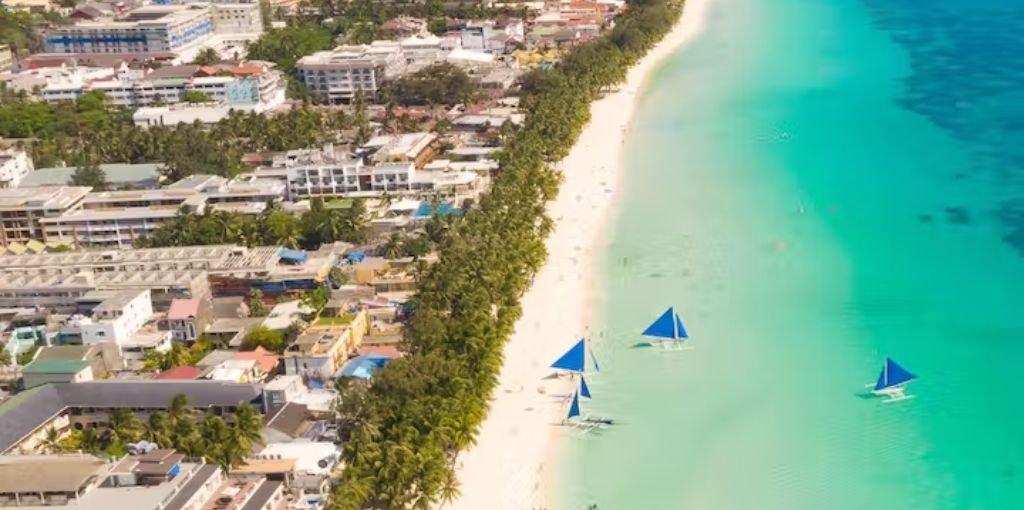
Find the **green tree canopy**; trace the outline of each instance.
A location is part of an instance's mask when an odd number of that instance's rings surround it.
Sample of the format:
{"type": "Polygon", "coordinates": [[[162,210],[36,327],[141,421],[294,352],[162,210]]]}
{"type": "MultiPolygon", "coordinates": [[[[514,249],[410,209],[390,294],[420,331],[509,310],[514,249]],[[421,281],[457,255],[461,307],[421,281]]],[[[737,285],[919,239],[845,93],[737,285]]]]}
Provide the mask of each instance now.
{"type": "Polygon", "coordinates": [[[246,350],[253,350],[258,347],[262,347],[270,351],[281,353],[286,346],[283,334],[279,331],[273,330],[260,326],[250,331],[245,337],[243,341],[242,348],[246,350]]]}
{"type": "Polygon", "coordinates": [[[394,81],[389,88],[391,94],[400,105],[452,105],[471,102],[477,91],[477,87],[474,81],[461,69],[451,64],[442,63],[430,66],[407,76],[402,77],[394,81]]]}
{"type": "Polygon", "coordinates": [[[205,103],[214,101],[212,97],[208,93],[200,91],[192,90],[188,90],[183,93],[181,98],[183,102],[190,103],[205,103]]]}

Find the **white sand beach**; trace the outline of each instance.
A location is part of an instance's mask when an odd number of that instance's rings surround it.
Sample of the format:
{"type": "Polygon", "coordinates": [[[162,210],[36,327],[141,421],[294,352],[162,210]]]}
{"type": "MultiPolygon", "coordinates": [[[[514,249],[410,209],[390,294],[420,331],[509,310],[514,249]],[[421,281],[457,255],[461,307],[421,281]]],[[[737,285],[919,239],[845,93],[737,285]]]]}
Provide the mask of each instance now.
{"type": "Polygon", "coordinates": [[[566,410],[567,402],[558,397],[572,391],[566,380],[544,379],[552,373],[548,365],[581,337],[588,335],[588,314],[593,303],[595,254],[601,251],[603,231],[621,179],[623,144],[636,103],[647,79],[665,59],[700,32],[711,0],[686,0],[683,16],[668,36],[628,73],[627,80],[617,92],[608,95],[591,105],[591,121],[566,159],[558,165],[565,177],[557,199],[548,205],[556,227],[547,241],[548,259],[523,299],[523,314],[505,351],[505,361],[488,417],[482,425],[476,446],[461,454],[456,465],[461,487],[461,498],[441,508],[460,510],[518,510],[553,509],[546,483],[554,478],[549,460],[554,441],[567,430],[557,426],[566,410]]]}

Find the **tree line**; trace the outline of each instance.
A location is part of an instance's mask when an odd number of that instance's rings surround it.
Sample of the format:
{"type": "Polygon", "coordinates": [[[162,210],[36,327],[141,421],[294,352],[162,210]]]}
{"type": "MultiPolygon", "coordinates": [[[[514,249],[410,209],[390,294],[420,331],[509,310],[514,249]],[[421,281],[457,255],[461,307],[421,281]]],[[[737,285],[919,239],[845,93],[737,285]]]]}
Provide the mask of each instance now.
{"type": "Polygon", "coordinates": [[[339,130],[358,129],[369,122],[364,112],[350,114],[340,110],[326,111],[303,108],[272,116],[248,112],[232,111],[226,118],[210,127],[197,123],[143,128],[133,125],[130,110],[112,106],[108,97],[98,90],[87,93],[74,102],[49,103],[22,98],[0,90],[8,99],[0,104],[0,138],[26,139],[25,146],[31,153],[36,167],[55,166],[59,163],[80,164],[84,162],[104,163],[127,162],[132,163],[161,162],[165,173],[171,181],[197,173],[232,176],[241,171],[241,156],[246,152],[279,151],[309,147],[336,141],[339,130]]]}
{"type": "Polygon", "coordinates": [[[341,241],[358,244],[366,241],[368,233],[368,214],[363,200],[353,200],[348,208],[327,208],[320,196],[311,199],[310,210],[300,216],[281,210],[279,203],[268,201],[261,214],[249,215],[208,209],[200,214],[184,208],[174,217],[164,222],[148,236],[139,238],[136,242],[137,247],[160,247],[223,244],[236,244],[248,246],[286,246],[292,248],[317,249],[322,245],[341,241]]]}
{"type": "Polygon", "coordinates": [[[255,445],[265,445],[262,435],[262,418],[252,405],[240,402],[235,408],[229,421],[214,414],[203,414],[192,407],[187,396],[179,394],[174,397],[166,411],[152,411],[144,422],[129,409],[116,409],[111,413],[109,425],[106,429],[87,427],[63,436],[59,430],[52,427],[46,430],[40,447],[50,453],[81,451],[118,457],[128,454],[127,445],[145,440],[164,448],[172,448],[189,457],[204,458],[207,462],[219,465],[226,469],[243,464],[245,459],[252,455],[255,445]]]}
{"type": "Polygon", "coordinates": [[[428,508],[459,493],[453,469],[457,453],[471,444],[487,411],[489,398],[498,381],[503,346],[521,313],[519,299],[546,258],[544,239],[553,226],[544,205],[556,196],[560,178],[548,164],[565,157],[589,119],[589,104],[606,89],[622,82],[628,69],[671,29],[683,6],[678,0],[637,0],[619,20],[614,29],[591,44],[574,49],[555,69],[532,72],[524,81],[522,105],[528,115],[525,125],[511,137],[500,156],[501,169],[490,192],[446,237],[438,262],[427,269],[410,304],[411,314],[406,333],[409,356],[395,360],[375,374],[372,385],[344,382],[338,385],[341,398],[338,409],[349,431],[343,454],[346,468],[329,504],[332,510],[428,508]]]}

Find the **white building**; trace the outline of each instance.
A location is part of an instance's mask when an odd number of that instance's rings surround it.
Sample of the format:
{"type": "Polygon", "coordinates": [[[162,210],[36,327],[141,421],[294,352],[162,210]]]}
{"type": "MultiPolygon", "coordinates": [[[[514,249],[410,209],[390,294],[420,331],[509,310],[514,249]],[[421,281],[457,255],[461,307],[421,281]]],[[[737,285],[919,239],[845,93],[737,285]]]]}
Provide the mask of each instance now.
{"type": "Polygon", "coordinates": [[[484,51],[490,53],[504,53],[510,48],[509,43],[523,41],[525,37],[525,25],[521,19],[511,19],[500,22],[492,20],[471,21],[460,31],[462,48],[470,50],[484,51]]]}
{"type": "Polygon", "coordinates": [[[55,217],[44,218],[39,220],[47,240],[73,242],[77,245],[128,247],[139,237],[150,234],[164,222],[176,216],[182,207],[187,207],[194,212],[202,212],[205,207],[206,196],[198,192],[185,190],[159,189],[157,190],[121,191],[90,193],[81,201],[81,209],[70,211],[55,217]]]}
{"type": "Polygon", "coordinates": [[[253,39],[262,32],[262,23],[257,4],[192,4],[188,5],[151,5],[138,8],[120,17],[81,22],[71,26],[54,28],[46,33],[45,41],[47,52],[71,54],[171,54],[188,61],[203,47],[216,47],[222,44],[253,39]]]}
{"type": "Polygon", "coordinates": [[[76,99],[90,91],[101,91],[109,97],[112,104],[117,106],[134,107],[158,104],[180,104],[185,93],[191,91],[204,93],[220,105],[266,109],[278,106],[284,102],[286,84],[279,73],[263,62],[237,66],[227,65],[209,66],[193,72],[194,66],[177,66],[161,69],[157,78],[153,71],[130,70],[124,64],[117,70],[110,69],[108,73],[67,72],[54,75],[46,79],[41,91],[42,98],[51,103],[76,99]],[[175,73],[174,69],[180,69],[181,73],[175,73]]]}
{"type": "Polygon", "coordinates": [[[141,291],[122,291],[105,300],[93,309],[93,315],[90,321],[84,318],[79,324],[82,343],[88,345],[100,343],[111,342],[121,345],[129,341],[130,337],[138,332],[142,327],[153,315],[151,294],[149,290],[141,291]]]}
{"type": "Polygon", "coordinates": [[[221,204],[256,204],[263,205],[269,201],[277,202],[284,199],[287,191],[285,182],[274,179],[264,179],[256,178],[250,175],[245,175],[229,180],[219,176],[200,174],[195,174],[170,185],[166,189],[187,190],[192,190],[203,193],[206,198],[206,205],[221,204]]]}
{"type": "Polygon", "coordinates": [[[91,188],[85,187],[56,186],[20,189],[0,189],[0,244],[6,245],[13,242],[23,242],[31,240],[46,241],[44,227],[40,224],[40,220],[58,217],[81,209],[83,199],[91,188]]]}
{"type": "Polygon", "coordinates": [[[300,59],[296,66],[297,77],[306,84],[314,94],[324,101],[335,103],[351,101],[358,90],[368,95],[374,95],[385,79],[400,75],[405,70],[405,63],[400,44],[386,44],[355,46],[341,46],[330,51],[318,52],[300,59]]]}
{"type": "Polygon", "coordinates": [[[25,151],[14,149],[0,150],[0,188],[16,188],[22,179],[34,170],[33,161],[25,151]]]}
{"type": "Polygon", "coordinates": [[[442,39],[432,34],[423,36],[414,36],[402,39],[399,42],[405,62],[409,67],[409,71],[420,68],[443,62],[449,50],[442,46],[442,39]]]}

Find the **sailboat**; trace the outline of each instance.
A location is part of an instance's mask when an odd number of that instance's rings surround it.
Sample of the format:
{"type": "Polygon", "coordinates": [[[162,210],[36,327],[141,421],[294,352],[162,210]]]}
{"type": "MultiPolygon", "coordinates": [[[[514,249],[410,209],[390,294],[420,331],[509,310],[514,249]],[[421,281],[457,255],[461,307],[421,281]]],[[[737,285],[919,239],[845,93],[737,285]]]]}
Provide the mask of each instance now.
{"type": "Polygon", "coordinates": [[[874,385],[873,391],[874,395],[886,397],[885,403],[893,402],[908,399],[914,396],[905,394],[905,386],[910,382],[918,378],[917,376],[911,373],[891,359],[887,357],[877,381],[874,385]]]}
{"type": "MultiPolygon", "coordinates": [[[[574,375],[584,373],[586,369],[587,342],[585,338],[582,338],[560,357],[552,363],[550,367],[558,370],[562,370],[574,375]]],[[[594,366],[594,371],[599,373],[600,369],[596,357],[591,349],[589,350],[591,359],[594,366]]]]}
{"type": "Polygon", "coordinates": [[[592,398],[590,391],[585,379],[581,374],[581,379],[580,381],[581,385],[579,391],[579,395],[585,398],[590,399],[592,398]]]}
{"type": "Polygon", "coordinates": [[[567,415],[565,419],[565,423],[573,423],[569,421],[573,418],[576,418],[580,416],[579,396],[578,392],[573,394],[573,396],[567,415]]]}
{"type": "MultiPolygon", "coordinates": [[[[642,334],[644,336],[656,338],[658,343],[673,343],[676,345],[681,345],[688,338],[688,334],[678,314],[675,312],[673,307],[669,307],[664,313],[644,330],[642,334]]],[[[642,342],[635,345],[635,347],[649,347],[655,345],[651,342],[642,342]]]]}

